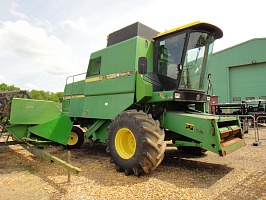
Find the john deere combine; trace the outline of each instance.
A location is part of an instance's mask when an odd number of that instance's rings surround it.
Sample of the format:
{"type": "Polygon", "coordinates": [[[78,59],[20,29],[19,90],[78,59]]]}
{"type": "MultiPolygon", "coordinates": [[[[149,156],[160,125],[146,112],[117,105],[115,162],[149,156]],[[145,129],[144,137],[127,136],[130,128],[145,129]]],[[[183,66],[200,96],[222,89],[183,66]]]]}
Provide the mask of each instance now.
{"type": "MultiPolygon", "coordinates": [[[[170,145],[191,153],[203,153],[208,150],[223,156],[240,148],[245,145],[239,120],[235,117],[223,117],[211,115],[206,113],[209,96],[205,94],[207,87],[207,78],[206,74],[208,61],[211,55],[214,41],[222,37],[223,33],[219,28],[210,24],[200,22],[196,22],[162,33],[158,32],[140,23],[136,23],[110,34],[107,43],[107,47],[91,54],[85,80],[75,81],[76,75],[69,77],[64,91],[63,114],[56,112],[53,117],[49,118],[42,117],[42,120],[37,120],[35,114],[26,127],[21,128],[24,135],[18,138],[33,138],[37,140],[43,138],[67,145],[69,149],[79,147],[83,144],[85,138],[92,142],[98,142],[107,143],[107,150],[118,171],[124,171],[126,175],[148,173],[159,165],[164,157],[166,146],[170,145]]],[[[20,124],[26,124],[29,120],[21,120],[22,116],[14,120],[9,129],[16,136],[18,131],[12,129],[20,124]]],[[[29,111],[38,107],[32,100],[22,105],[29,111]]],[[[48,112],[48,107],[37,112],[40,114],[48,112]]],[[[10,112],[12,117],[12,109],[16,109],[15,101],[10,112]]]]}

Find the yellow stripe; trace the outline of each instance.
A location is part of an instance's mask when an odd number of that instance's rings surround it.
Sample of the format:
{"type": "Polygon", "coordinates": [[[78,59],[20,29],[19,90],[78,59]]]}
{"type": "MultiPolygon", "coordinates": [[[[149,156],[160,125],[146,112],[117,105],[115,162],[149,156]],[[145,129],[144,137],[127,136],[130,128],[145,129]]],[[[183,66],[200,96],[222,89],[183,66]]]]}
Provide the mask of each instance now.
{"type": "Polygon", "coordinates": [[[66,96],[65,95],[64,100],[68,100],[72,98],[83,98],[86,96],[82,95],[69,95],[71,96],[66,96]]]}
{"type": "Polygon", "coordinates": [[[92,82],[108,79],[112,79],[125,76],[129,76],[134,74],[134,71],[132,70],[124,72],[113,73],[115,74],[110,74],[102,76],[95,77],[91,78],[87,78],[85,81],[85,82],[89,83],[87,82],[92,82]]]}
{"type": "Polygon", "coordinates": [[[90,78],[85,80],[85,82],[92,82],[102,80],[101,78],[103,77],[101,76],[97,77],[90,78]]]}
{"type": "Polygon", "coordinates": [[[177,28],[172,29],[168,31],[157,34],[158,35],[154,37],[156,38],[164,35],[166,35],[173,32],[180,30],[185,29],[192,26],[203,23],[199,21],[195,21],[195,22],[190,23],[179,27],[177,28]]]}

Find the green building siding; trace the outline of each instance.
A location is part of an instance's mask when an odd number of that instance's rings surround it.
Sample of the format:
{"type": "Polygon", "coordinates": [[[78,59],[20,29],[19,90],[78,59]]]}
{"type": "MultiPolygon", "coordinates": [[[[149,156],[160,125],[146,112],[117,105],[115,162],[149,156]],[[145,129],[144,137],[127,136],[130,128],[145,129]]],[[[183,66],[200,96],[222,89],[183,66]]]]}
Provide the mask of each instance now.
{"type": "Polygon", "coordinates": [[[241,100],[245,100],[246,97],[253,97],[258,98],[261,96],[266,96],[266,38],[261,38],[259,39],[253,39],[221,51],[214,54],[211,60],[210,64],[209,71],[212,75],[213,95],[219,96],[219,102],[222,103],[233,102],[233,97],[241,97],[241,100]]]}

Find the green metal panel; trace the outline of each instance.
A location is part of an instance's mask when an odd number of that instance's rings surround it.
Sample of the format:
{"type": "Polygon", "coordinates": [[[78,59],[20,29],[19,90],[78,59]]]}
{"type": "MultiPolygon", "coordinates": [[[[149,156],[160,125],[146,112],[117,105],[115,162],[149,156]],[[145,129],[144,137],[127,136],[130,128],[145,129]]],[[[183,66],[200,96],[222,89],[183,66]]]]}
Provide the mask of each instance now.
{"type": "Polygon", "coordinates": [[[84,80],[80,80],[82,81],[79,81],[71,83],[66,84],[64,90],[64,94],[65,96],[70,95],[74,95],[83,94],[84,90],[85,81],[84,80]]]}
{"type": "Polygon", "coordinates": [[[219,127],[217,123],[225,123],[224,126],[227,127],[234,127],[236,126],[240,128],[239,120],[235,117],[221,117],[200,113],[202,114],[196,114],[176,112],[166,112],[161,120],[161,124],[164,128],[180,134],[196,141],[200,142],[200,147],[207,150],[220,154],[220,152],[231,152],[245,145],[245,142],[240,137],[238,142],[234,144],[230,145],[226,147],[222,147],[222,142],[220,136],[220,132],[223,127],[219,127]],[[233,120],[236,124],[231,124],[233,120]]]}
{"type": "Polygon", "coordinates": [[[13,98],[11,108],[11,113],[10,122],[11,126],[6,128],[17,138],[20,139],[25,139],[29,137],[29,133],[34,134],[43,138],[62,144],[66,145],[67,143],[72,126],[72,121],[71,123],[70,118],[64,115],[54,102],[48,101],[44,101],[28,99],[19,99],[13,98]]]}
{"type": "Polygon", "coordinates": [[[213,124],[216,124],[215,120],[219,118],[217,117],[207,115],[203,115],[191,114],[172,112],[168,112],[164,114],[163,123],[163,127],[191,138],[193,138],[198,141],[200,141],[204,144],[205,143],[209,143],[210,141],[210,144],[215,143],[220,142],[218,135],[212,135],[211,128],[212,130],[213,124]],[[188,124],[192,126],[193,126],[193,131],[192,129],[187,127],[188,124]]]}
{"type": "Polygon", "coordinates": [[[69,117],[62,115],[54,119],[38,125],[30,127],[28,129],[31,133],[35,133],[34,134],[44,138],[61,144],[66,145],[68,141],[72,126],[72,124],[69,117]]]}
{"type": "Polygon", "coordinates": [[[98,119],[93,125],[88,128],[85,134],[85,137],[88,138],[92,138],[94,142],[95,141],[99,141],[103,143],[106,143],[106,139],[109,133],[108,132],[108,126],[110,125],[111,121],[112,120],[106,120],[98,119]]]}
{"type": "Polygon", "coordinates": [[[107,121],[105,120],[99,119],[95,121],[87,130],[84,135],[86,136],[84,137],[88,139],[91,138],[94,133],[95,135],[95,132],[107,121]]]}
{"type": "Polygon", "coordinates": [[[97,130],[93,135],[93,139],[96,140],[98,140],[103,143],[107,143],[106,140],[107,137],[109,133],[108,130],[108,126],[110,125],[111,121],[112,120],[108,120],[98,129],[97,130]]]}
{"type": "Polygon", "coordinates": [[[104,80],[102,80],[91,82],[86,83],[86,87],[85,94],[86,96],[103,95],[112,94],[123,93],[127,93],[134,92],[135,90],[135,76],[133,73],[133,75],[121,77],[112,78],[104,80]]]}
{"type": "Polygon", "coordinates": [[[9,133],[13,134],[14,137],[18,140],[22,139],[23,138],[27,137],[28,131],[28,129],[29,125],[9,125],[5,127],[8,131],[9,133]]]}
{"type": "Polygon", "coordinates": [[[153,45],[151,42],[139,37],[135,37],[115,45],[113,45],[102,50],[96,52],[91,55],[91,59],[94,58],[101,57],[101,61],[100,74],[96,76],[87,77],[87,83],[85,84],[85,88],[84,95],[98,95],[107,94],[122,93],[135,92],[135,77],[129,76],[120,77],[122,76],[116,73],[124,73],[133,71],[133,76],[138,69],[138,61],[139,57],[147,57],[148,63],[148,70],[152,70],[153,56],[153,45]],[[90,81],[90,79],[94,79],[95,77],[96,81],[90,81]],[[99,80],[96,78],[99,77],[99,80]]]}
{"type": "MultiPolygon", "coordinates": [[[[145,39],[141,38],[139,38],[136,49],[137,49],[137,54],[135,62],[138,63],[139,56],[140,57],[146,57],[147,59],[147,71],[149,72],[153,72],[153,65],[154,43],[145,39]]],[[[137,64],[136,66],[136,71],[137,69],[137,64]]]]}
{"type": "Polygon", "coordinates": [[[137,66],[138,58],[141,57],[146,57],[148,61],[148,71],[152,71],[153,67],[153,44],[152,42],[140,37],[135,37],[131,39],[130,39],[92,53],[90,59],[101,57],[102,59],[101,64],[100,75],[106,75],[114,73],[132,70],[137,70],[138,64],[137,66]]]}
{"type": "MultiPolygon", "coordinates": [[[[84,101],[84,105],[82,115],[82,117],[87,118],[107,119],[111,119],[115,117],[118,114],[125,110],[131,105],[134,103],[134,93],[127,93],[123,94],[105,95],[97,96],[93,96],[85,97],[84,101]]],[[[71,117],[71,112],[70,115],[71,117]]]]}
{"type": "MultiPolygon", "coordinates": [[[[232,67],[245,65],[244,66],[250,65],[248,66],[251,68],[255,67],[254,72],[257,64],[263,64],[266,68],[266,59],[265,55],[266,49],[266,38],[260,38],[258,39],[253,39],[237,45],[226,49],[221,51],[214,54],[210,63],[209,73],[213,74],[212,75],[213,94],[219,96],[219,102],[224,103],[231,102],[230,92],[230,88],[231,84],[229,86],[229,68],[232,67]],[[256,62],[256,64],[252,64],[252,62],[256,62]]],[[[249,71],[246,72],[246,77],[249,77],[249,71]]],[[[250,86],[254,85],[250,81],[250,86]]],[[[260,90],[258,87],[256,90],[260,90]]],[[[248,92],[248,89],[244,90],[248,92]]],[[[244,78],[247,80],[249,78],[244,78]]]]}
{"type": "Polygon", "coordinates": [[[62,103],[62,112],[66,115],[70,114],[69,113],[69,109],[70,99],[64,99],[62,103]]]}
{"type": "Polygon", "coordinates": [[[25,99],[13,98],[12,103],[11,109],[10,124],[40,124],[51,120],[52,119],[57,118],[60,114],[61,116],[61,111],[55,103],[51,101],[46,101],[29,99],[25,99]]]}
{"type": "Polygon", "coordinates": [[[136,102],[146,101],[150,98],[152,97],[153,91],[152,85],[149,80],[145,80],[145,76],[141,75],[137,73],[136,78],[136,102]]]}
{"type": "Polygon", "coordinates": [[[122,42],[92,53],[90,59],[94,58],[101,57],[101,60],[100,75],[106,75],[114,73],[132,70],[134,70],[134,69],[136,65],[135,61],[136,55],[136,45],[138,41],[139,37],[136,37],[122,42]]]}
{"type": "Polygon", "coordinates": [[[70,99],[69,109],[69,113],[68,115],[72,117],[82,117],[84,110],[83,112],[84,102],[84,97],[80,98],[74,98],[70,99]]]}

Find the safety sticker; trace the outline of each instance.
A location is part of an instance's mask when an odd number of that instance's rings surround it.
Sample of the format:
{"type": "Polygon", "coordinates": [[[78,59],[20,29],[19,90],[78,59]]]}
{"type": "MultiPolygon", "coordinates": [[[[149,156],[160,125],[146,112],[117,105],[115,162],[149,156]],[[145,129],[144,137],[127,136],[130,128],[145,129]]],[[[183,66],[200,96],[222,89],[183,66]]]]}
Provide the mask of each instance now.
{"type": "Polygon", "coordinates": [[[194,124],[186,123],[186,129],[193,130],[194,128],[194,124]]]}

